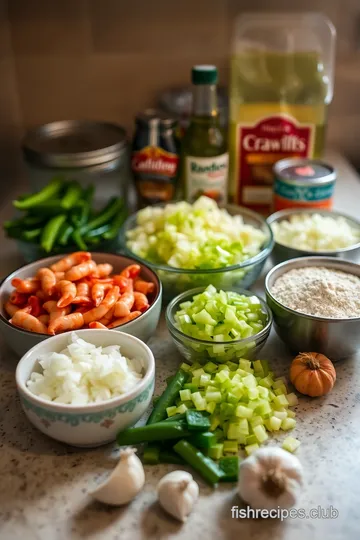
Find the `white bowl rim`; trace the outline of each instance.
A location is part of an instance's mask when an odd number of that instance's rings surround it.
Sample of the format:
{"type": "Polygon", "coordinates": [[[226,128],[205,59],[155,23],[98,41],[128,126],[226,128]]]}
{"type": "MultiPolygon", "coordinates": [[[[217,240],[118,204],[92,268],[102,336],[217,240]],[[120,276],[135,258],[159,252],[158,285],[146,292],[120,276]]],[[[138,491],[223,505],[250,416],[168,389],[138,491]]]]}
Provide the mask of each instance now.
{"type": "MultiPolygon", "coordinates": [[[[141,318],[144,319],[152,310],[162,296],[162,283],[155,271],[146,264],[141,262],[141,265],[145,266],[147,270],[151,273],[157,285],[158,291],[156,296],[148,309],[136,318],[128,322],[113,328],[113,330],[117,330],[119,328],[129,328],[137,323],[141,318]]],[[[37,260],[22,266],[12,272],[0,281],[0,306],[2,307],[5,302],[2,297],[3,293],[2,289],[5,282],[11,281],[15,276],[16,278],[18,272],[34,264],[43,263],[49,262],[59,260],[67,254],[63,254],[61,255],[55,255],[45,258],[37,260]]],[[[26,335],[37,336],[45,336],[49,338],[49,334],[39,333],[35,333],[11,324],[2,314],[0,309],[0,321],[4,323],[11,328],[26,335]]],[[[96,252],[91,252],[91,255],[104,255],[104,257],[109,255],[119,257],[127,260],[131,263],[137,264],[140,262],[126,255],[116,253],[96,252]]],[[[69,333],[69,331],[64,333],[69,333]]]]}
{"type": "MultiPolygon", "coordinates": [[[[121,341],[124,336],[126,340],[132,341],[139,347],[145,350],[148,360],[148,364],[144,376],[141,380],[131,391],[119,396],[99,402],[92,403],[80,406],[78,405],[55,403],[44,399],[34,394],[27,388],[26,383],[21,376],[22,367],[30,362],[30,358],[44,345],[48,345],[51,340],[55,341],[71,335],[69,332],[49,337],[47,341],[42,341],[31,348],[20,360],[17,365],[15,376],[17,390],[27,398],[38,405],[58,412],[79,413],[95,412],[101,410],[111,408],[125,403],[132,399],[148,387],[155,374],[155,361],[154,356],[150,348],[142,341],[136,337],[124,332],[115,332],[111,330],[95,329],[85,329],[76,331],[80,336],[85,333],[99,334],[110,333],[114,337],[115,345],[122,345],[117,340],[121,341]]],[[[34,368],[37,358],[31,360],[34,368]]]]}

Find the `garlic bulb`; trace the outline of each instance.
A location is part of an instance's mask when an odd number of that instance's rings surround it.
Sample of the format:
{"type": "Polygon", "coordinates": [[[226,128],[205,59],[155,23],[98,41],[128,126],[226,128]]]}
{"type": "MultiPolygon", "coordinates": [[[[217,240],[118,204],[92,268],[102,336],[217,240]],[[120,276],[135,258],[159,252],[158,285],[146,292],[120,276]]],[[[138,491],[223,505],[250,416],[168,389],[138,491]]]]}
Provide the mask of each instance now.
{"type": "Polygon", "coordinates": [[[294,505],[300,492],[303,481],[303,472],[301,464],[297,457],[277,447],[268,447],[259,449],[241,463],[239,473],[238,491],[241,498],[250,505],[253,509],[271,509],[279,507],[282,508],[290,508],[294,505]]]}
{"type": "Polygon", "coordinates": [[[119,463],[109,477],[96,489],[90,494],[97,500],[107,504],[116,506],[125,504],[131,501],[143,488],[145,481],[145,475],[142,463],[135,453],[135,449],[129,447],[121,451],[119,463]]]}
{"type": "Polygon", "coordinates": [[[181,470],[177,470],[166,475],[158,482],[157,491],[159,502],[164,509],[164,510],[177,519],[184,522],[189,514],[191,513],[193,506],[198,498],[199,492],[198,484],[194,481],[192,475],[189,473],[181,470]]]}

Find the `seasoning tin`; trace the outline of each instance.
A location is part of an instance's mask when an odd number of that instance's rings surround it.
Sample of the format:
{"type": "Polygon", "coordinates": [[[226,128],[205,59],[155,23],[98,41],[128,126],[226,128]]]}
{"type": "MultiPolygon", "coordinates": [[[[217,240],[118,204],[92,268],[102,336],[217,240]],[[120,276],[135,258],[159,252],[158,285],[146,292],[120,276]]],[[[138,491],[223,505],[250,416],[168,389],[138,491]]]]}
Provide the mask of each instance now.
{"type": "Polygon", "coordinates": [[[175,135],[177,120],[166,114],[152,109],[149,109],[136,117],[136,129],[132,149],[131,166],[139,199],[140,206],[170,201],[174,199],[179,166],[179,155],[175,135]]]}
{"type": "Polygon", "coordinates": [[[336,179],[336,172],[334,168],[326,163],[318,160],[305,159],[301,158],[291,158],[278,161],[274,166],[274,211],[282,210],[288,208],[306,208],[331,209],[333,205],[333,197],[336,179]]]}

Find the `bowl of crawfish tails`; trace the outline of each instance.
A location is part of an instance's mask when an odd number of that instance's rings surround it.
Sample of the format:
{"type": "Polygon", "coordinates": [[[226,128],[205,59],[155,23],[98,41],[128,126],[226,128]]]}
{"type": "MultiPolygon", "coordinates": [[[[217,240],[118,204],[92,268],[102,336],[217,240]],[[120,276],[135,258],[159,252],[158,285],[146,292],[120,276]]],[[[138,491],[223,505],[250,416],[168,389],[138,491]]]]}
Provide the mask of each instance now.
{"type": "Polygon", "coordinates": [[[17,355],[22,356],[35,345],[53,335],[80,329],[112,329],[130,334],[146,342],[155,332],[161,312],[162,288],[161,283],[156,274],[148,267],[122,255],[103,253],[76,252],[63,256],[55,256],[42,259],[22,267],[4,279],[0,288],[0,330],[7,344],[17,355]]]}

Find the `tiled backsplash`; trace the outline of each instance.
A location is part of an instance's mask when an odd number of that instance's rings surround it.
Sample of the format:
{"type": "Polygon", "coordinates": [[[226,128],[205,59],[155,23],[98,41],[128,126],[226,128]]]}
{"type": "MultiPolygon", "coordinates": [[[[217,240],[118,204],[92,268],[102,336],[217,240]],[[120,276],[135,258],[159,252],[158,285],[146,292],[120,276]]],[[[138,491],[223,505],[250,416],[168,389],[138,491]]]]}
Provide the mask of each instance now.
{"type": "Polygon", "coordinates": [[[360,102],[358,98],[360,84],[360,0],[238,0],[184,0],[177,2],[165,0],[0,0],[0,169],[10,174],[17,169],[19,140],[25,129],[36,124],[63,118],[89,118],[113,120],[132,130],[134,114],[155,103],[160,93],[167,88],[187,84],[191,66],[195,63],[214,63],[219,67],[221,83],[227,84],[229,54],[233,20],[237,13],[256,10],[309,11],[322,11],[331,18],[338,30],[338,46],[336,72],[335,97],[330,111],[328,141],[360,163],[357,149],[360,138],[360,102]]]}

